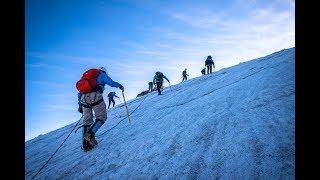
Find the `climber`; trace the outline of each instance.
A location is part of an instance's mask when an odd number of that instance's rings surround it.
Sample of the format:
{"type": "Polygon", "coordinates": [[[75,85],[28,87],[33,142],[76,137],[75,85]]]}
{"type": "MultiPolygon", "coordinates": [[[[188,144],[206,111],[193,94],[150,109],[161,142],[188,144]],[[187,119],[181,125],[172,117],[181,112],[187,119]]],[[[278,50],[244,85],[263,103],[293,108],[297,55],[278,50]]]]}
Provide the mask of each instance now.
{"type": "Polygon", "coordinates": [[[205,66],[207,67],[207,74],[212,73],[212,67],[215,68],[214,61],[213,61],[211,56],[208,56],[205,62],[205,66]]]}
{"type": "Polygon", "coordinates": [[[205,71],[206,69],[205,68],[201,70],[202,75],[205,75],[205,71]]]}
{"type": "Polygon", "coordinates": [[[97,142],[95,138],[95,134],[98,130],[105,122],[107,118],[106,105],[103,99],[103,93],[105,84],[106,84],[112,87],[117,87],[123,91],[124,91],[124,87],[119,83],[114,81],[108,76],[106,72],[106,68],[102,67],[98,69],[90,69],[82,74],[83,75],[79,81],[77,81],[76,86],[79,92],[78,95],[78,105],[79,103],[78,111],[84,116],[82,117],[83,123],[83,133],[82,148],[85,152],[93,149],[97,142]],[[95,120],[93,123],[93,110],[95,115],[95,120]]]}
{"type": "Polygon", "coordinates": [[[162,74],[164,73],[160,72],[156,72],[153,80],[153,83],[157,85],[158,95],[161,95],[161,88],[163,84],[163,78],[165,78],[168,82],[169,84],[170,82],[166,76],[162,74]]]}
{"type": "Polygon", "coordinates": [[[116,92],[109,92],[108,96],[109,100],[108,110],[112,101],[113,105],[114,108],[115,103],[114,99],[112,98],[117,97],[119,99],[121,99],[117,96],[116,96],[116,92]]]}
{"type": "Polygon", "coordinates": [[[185,69],[182,74],[183,76],[183,80],[181,81],[187,80],[187,76],[189,76],[186,71],[188,70],[186,69],[185,69]]]}
{"type": "Polygon", "coordinates": [[[153,82],[150,82],[148,83],[149,87],[149,92],[152,92],[153,90],[153,82]]]}

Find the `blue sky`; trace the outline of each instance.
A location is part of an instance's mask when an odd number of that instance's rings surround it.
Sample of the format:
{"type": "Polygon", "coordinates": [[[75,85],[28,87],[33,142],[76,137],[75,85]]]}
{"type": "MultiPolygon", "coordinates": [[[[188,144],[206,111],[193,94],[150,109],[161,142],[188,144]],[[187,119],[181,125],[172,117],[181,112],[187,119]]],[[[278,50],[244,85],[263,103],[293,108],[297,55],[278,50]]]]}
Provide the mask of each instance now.
{"type": "MultiPolygon", "coordinates": [[[[147,89],[147,82],[151,81],[156,71],[162,71],[171,81],[171,85],[181,82],[181,73],[186,67],[191,78],[200,76],[206,56],[211,54],[216,64],[216,70],[224,68],[286,48],[295,47],[295,2],[291,0],[241,0],[227,1],[213,0],[203,1],[199,0],[187,1],[162,0],[157,1],[147,0],[112,0],[100,1],[96,0],[86,1],[82,0],[54,1],[26,0],[25,42],[26,86],[25,92],[26,102],[25,136],[27,140],[77,121],[81,116],[77,111],[77,92],[75,84],[85,70],[93,67],[105,66],[111,78],[124,85],[127,100],[134,98],[140,92],[147,89]]],[[[120,92],[117,88],[106,87],[105,95],[110,91],[120,92]]]]}

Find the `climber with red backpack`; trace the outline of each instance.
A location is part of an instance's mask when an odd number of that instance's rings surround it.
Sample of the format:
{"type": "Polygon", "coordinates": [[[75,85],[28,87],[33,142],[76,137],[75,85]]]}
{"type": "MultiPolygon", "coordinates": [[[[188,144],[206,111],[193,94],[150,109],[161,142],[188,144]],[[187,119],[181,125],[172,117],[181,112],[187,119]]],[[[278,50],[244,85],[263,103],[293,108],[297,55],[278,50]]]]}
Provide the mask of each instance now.
{"type": "Polygon", "coordinates": [[[85,152],[93,149],[97,142],[95,138],[95,134],[101,126],[106,122],[107,116],[106,105],[103,98],[103,93],[105,84],[106,84],[112,87],[117,87],[123,91],[124,91],[124,87],[119,83],[114,81],[108,76],[106,72],[106,68],[102,67],[98,69],[90,69],[83,73],[83,75],[80,80],[76,82],[76,87],[79,92],[78,95],[78,106],[79,104],[78,110],[83,116],[83,141],[82,148],[85,152]],[[93,112],[94,111],[95,116],[95,120],[93,123],[93,112]]]}

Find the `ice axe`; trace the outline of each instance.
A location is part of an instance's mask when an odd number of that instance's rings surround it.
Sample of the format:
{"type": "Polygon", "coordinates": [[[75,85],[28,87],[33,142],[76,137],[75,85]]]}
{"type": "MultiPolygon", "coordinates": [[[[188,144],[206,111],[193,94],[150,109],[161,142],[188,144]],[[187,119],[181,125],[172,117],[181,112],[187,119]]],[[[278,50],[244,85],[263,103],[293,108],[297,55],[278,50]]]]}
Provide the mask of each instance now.
{"type": "Polygon", "coordinates": [[[131,122],[131,121],[128,109],[127,105],[124,94],[124,92],[122,89],[122,94],[124,101],[126,112],[129,122],[130,124],[131,122]]]}

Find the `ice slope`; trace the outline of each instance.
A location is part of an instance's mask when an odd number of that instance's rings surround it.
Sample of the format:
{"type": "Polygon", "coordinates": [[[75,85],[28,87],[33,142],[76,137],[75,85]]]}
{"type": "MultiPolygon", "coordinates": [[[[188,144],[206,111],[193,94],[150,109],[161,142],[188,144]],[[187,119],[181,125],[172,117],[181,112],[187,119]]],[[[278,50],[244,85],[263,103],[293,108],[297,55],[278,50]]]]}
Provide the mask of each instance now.
{"type": "MultiPolygon", "coordinates": [[[[132,121],[130,125],[127,119],[120,121],[126,115],[123,105],[117,106],[108,112],[108,120],[97,133],[98,147],[91,151],[86,153],[80,149],[81,139],[81,131],[72,134],[62,147],[35,179],[217,179],[294,179],[295,163],[295,48],[290,48],[216,72],[212,74],[195,78],[165,89],[162,96],[158,96],[156,92],[135,99],[129,102],[129,108],[132,113],[132,121]]],[[[30,179],[42,166],[70,132],[76,123],[40,136],[25,143],[25,179],[30,179]]]]}

